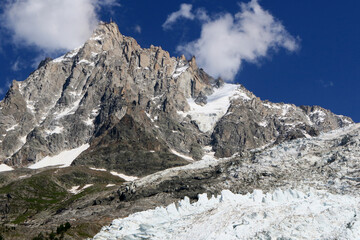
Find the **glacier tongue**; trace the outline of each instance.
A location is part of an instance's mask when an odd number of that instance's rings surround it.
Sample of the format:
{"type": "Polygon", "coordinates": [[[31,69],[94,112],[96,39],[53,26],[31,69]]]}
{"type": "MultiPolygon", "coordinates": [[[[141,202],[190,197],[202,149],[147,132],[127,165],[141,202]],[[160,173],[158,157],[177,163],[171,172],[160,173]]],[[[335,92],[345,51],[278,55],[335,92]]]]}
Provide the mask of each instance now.
{"type": "Polygon", "coordinates": [[[223,190],[220,196],[207,198],[206,194],[201,194],[198,201],[191,204],[187,197],[176,204],[171,205],[133,214],[126,218],[114,220],[110,226],[104,227],[93,239],[194,239],[195,235],[197,239],[280,239],[339,239],[360,239],[360,218],[357,213],[360,209],[360,198],[347,195],[335,195],[321,191],[311,189],[306,193],[293,190],[283,190],[278,189],[273,192],[264,194],[261,190],[256,190],[251,194],[242,195],[233,193],[227,190],[223,190]]]}

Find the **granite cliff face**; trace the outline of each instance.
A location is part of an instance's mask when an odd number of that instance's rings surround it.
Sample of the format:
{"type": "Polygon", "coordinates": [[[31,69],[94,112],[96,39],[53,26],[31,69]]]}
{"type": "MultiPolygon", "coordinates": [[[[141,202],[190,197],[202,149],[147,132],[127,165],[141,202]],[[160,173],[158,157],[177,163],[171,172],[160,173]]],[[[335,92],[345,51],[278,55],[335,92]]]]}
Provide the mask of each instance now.
{"type": "MultiPolygon", "coordinates": [[[[112,24],[101,24],[90,39],[81,47],[57,59],[41,63],[38,69],[24,82],[14,81],[10,90],[1,104],[1,158],[11,165],[17,166],[31,164],[48,155],[54,155],[66,149],[73,149],[89,142],[94,147],[118,141],[125,144],[130,139],[119,139],[114,132],[119,124],[125,129],[134,125],[138,125],[134,131],[138,134],[148,136],[147,142],[140,147],[145,151],[158,151],[155,155],[169,152],[170,146],[185,152],[199,145],[200,133],[192,122],[181,124],[177,121],[176,109],[187,110],[186,98],[211,93],[214,80],[196,66],[195,58],[188,62],[183,58],[171,58],[167,52],[158,47],[143,50],[134,39],[121,35],[116,25],[112,24]],[[181,129],[181,133],[171,137],[170,141],[166,144],[172,130],[181,129]],[[121,121],[124,117],[128,120],[121,121]]],[[[170,158],[180,158],[172,154],[168,154],[170,158]]],[[[130,150],[125,146],[124,152],[130,150]]],[[[140,139],[132,139],[136,142],[140,139]]]]}
{"type": "Polygon", "coordinates": [[[55,155],[65,150],[77,148],[86,144],[91,146],[73,164],[81,164],[120,170],[126,173],[142,176],[165,168],[186,164],[190,161],[201,159],[204,146],[211,146],[218,157],[228,157],[236,153],[288,140],[317,135],[321,132],[335,129],[353,123],[350,118],[339,116],[319,107],[298,107],[287,104],[276,104],[261,100],[241,86],[226,84],[220,79],[214,79],[197,66],[195,57],[188,61],[185,57],[175,58],[159,47],[141,48],[133,38],[122,36],[115,23],[101,23],[92,36],[84,45],[54,60],[45,59],[33,73],[23,82],[14,81],[4,100],[0,104],[0,159],[8,165],[17,166],[25,166],[33,164],[46,156],[55,155]]]}

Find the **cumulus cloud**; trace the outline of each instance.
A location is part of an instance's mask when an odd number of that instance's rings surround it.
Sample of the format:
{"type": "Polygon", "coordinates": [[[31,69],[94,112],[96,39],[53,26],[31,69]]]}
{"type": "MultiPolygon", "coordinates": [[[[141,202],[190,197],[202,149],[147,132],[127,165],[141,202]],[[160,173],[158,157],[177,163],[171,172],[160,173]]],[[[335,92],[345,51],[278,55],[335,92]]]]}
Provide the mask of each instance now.
{"type": "Polygon", "coordinates": [[[195,55],[198,63],[202,67],[210,74],[215,77],[221,77],[226,80],[233,81],[236,75],[241,68],[243,61],[252,62],[256,62],[261,58],[269,55],[269,50],[274,49],[284,48],[290,51],[294,51],[299,48],[298,40],[288,33],[280,21],[276,20],[269,12],[265,10],[259,5],[257,0],[253,0],[248,3],[241,3],[239,12],[234,15],[228,14],[222,14],[214,19],[208,18],[206,21],[206,15],[203,14],[202,28],[200,38],[177,47],[178,51],[187,55],[195,55]]]}
{"type": "Polygon", "coordinates": [[[181,4],[179,10],[170,14],[167,18],[163,25],[162,24],[163,29],[170,29],[174,23],[178,20],[182,18],[193,20],[195,17],[195,15],[191,12],[192,8],[192,5],[190,4],[181,4]]]}
{"type": "Polygon", "coordinates": [[[5,6],[3,15],[1,16],[2,24],[12,32],[13,40],[18,44],[28,46],[34,46],[46,52],[54,52],[62,50],[69,50],[77,47],[84,43],[91,34],[98,22],[96,10],[102,6],[109,6],[119,4],[114,0],[105,0],[107,1],[94,0],[10,0],[5,6]]]}

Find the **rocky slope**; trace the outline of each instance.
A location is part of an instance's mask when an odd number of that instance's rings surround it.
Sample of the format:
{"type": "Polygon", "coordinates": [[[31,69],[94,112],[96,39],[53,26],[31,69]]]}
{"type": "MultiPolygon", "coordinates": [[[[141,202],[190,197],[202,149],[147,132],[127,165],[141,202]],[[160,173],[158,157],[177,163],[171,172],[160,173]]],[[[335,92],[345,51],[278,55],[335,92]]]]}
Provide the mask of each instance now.
{"type": "MultiPolygon", "coordinates": [[[[195,97],[201,92],[211,93],[212,89],[210,77],[197,67],[194,59],[188,62],[183,58],[179,59],[171,58],[167,52],[158,47],[152,47],[148,49],[141,49],[135,40],[121,35],[116,25],[112,24],[101,24],[92,37],[81,47],[57,59],[44,61],[35,72],[31,74],[29,78],[23,82],[14,81],[11,88],[1,103],[1,158],[11,165],[27,165],[37,161],[48,155],[54,155],[66,149],[72,149],[90,142],[94,145],[104,144],[102,139],[111,137],[115,141],[125,141],[110,134],[111,130],[119,124],[132,124],[139,125],[135,131],[149,136],[149,141],[159,141],[152,146],[142,146],[147,150],[157,150],[161,153],[168,153],[169,149],[164,142],[170,134],[166,132],[180,127],[183,134],[173,137],[171,141],[184,151],[192,147],[196,149],[199,132],[191,123],[180,125],[176,120],[176,109],[187,110],[186,98],[195,97]],[[161,131],[156,129],[154,121],[149,116],[157,117],[161,131]],[[129,121],[120,122],[125,115],[129,121]]],[[[169,158],[178,158],[174,156],[169,158]]]]}
{"type": "Polygon", "coordinates": [[[45,59],[33,73],[23,82],[14,81],[0,105],[0,169],[9,170],[10,166],[16,170],[0,173],[0,210],[2,214],[0,232],[4,232],[9,239],[26,239],[25,233],[35,237],[40,231],[47,232],[70,220],[73,227],[67,235],[70,240],[93,236],[101,227],[115,218],[127,216],[132,213],[172,203],[187,196],[192,200],[197,200],[200,193],[218,194],[224,189],[243,194],[259,189],[268,192],[280,187],[293,188],[306,191],[309,186],[339,194],[349,194],[356,195],[358,186],[359,125],[354,125],[350,118],[334,114],[318,106],[302,106],[264,101],[240,85],[224,83],[221,79],[214,79],[197,66],[195,57],[189,60],[184,57],[175,58],[159,47],[141,48],[133,38],[123,36],[115,23],[101,23],[92,36],[84,45],[56,59],[45,59]],[[43,169],[60,163],[64,164],[62,169],[43,169]],[[45,194],[48,185],[53,196],[45,194]]]}
{"type": "Polygon", "coordinates": [[[79,157],[73,164],[85,164],[120,170],[126,173],[142,176],[169,167],[187,164],[189,159],[201,159],[203,154],[202,146],[212,145],[217,157],[227,157],[239,152],[273,143],[309,136],[315,136],[322,132],[345,126],[352,123],[351,119],[336,115],[319,107],[298,107],[286,104],[276,104],[261,100],[241,86],[224,84],[221,79],[213,79],[197,66],[194,57],[189,62],[184,57],[178,58],[170,57],[168,52],[153,46],[148,49],[141,48],[134,39],[121,35],[115,23],[101,23],[92,36],[84,45],[55,60],[47,59],[23,82],[14,81],[4,100],[0,104],[0,159],[8,165],[17,166],[28,166],[49,155],[55,155],[65,150],[76,148],[88,143],[91,147],[79,157]],[[139,173],[125,166],[127,161],[138,167],[139,173]],[[174,151],[189,156],[187,160],[173,154],[174,151]],[[154,165],[153,169],[145,170],[143,164],[154,165]]]}

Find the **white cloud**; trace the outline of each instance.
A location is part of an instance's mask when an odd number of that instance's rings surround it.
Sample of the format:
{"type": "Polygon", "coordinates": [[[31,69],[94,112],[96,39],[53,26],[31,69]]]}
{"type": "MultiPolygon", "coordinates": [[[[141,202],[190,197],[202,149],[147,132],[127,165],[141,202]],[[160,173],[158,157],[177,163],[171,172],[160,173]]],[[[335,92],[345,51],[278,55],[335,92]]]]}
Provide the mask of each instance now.
{"type": "Polygon", "coordinates": [[[134,27],[134,30],[135,32],[140,34],[142,31],[142,30],[141,26],[137,25],[134,27]]]}
{"type": "Polygon", "coordinates": [[[198,19],[203,22],[210,21],[210,18],[207,13],[205,9],[201,8],[200,8],[196,10],[196,19],[198,19]]]}
{"type": "Polygon", "coordinates": [[[178,20],[181,18],[183,18],[193,20],[195,17],[195,15],[191,13],[192,5],[190,4],[181,4],[179,10],[170,14],[162,26],[165,29],[170,29],[173,24],[178,20]]]}
{"type": "Polygon", "coordinates": [[[97,2],[99,3],[98,4],[101,6],[101,5],[106,6],[112,7],[116,6],[119,7],[122,5],[116,0],[101,0],[97,2]]]}
{"type": "Polygon", "coordinates": [[[29,46],[35,46],[46,52],[55,52],[61,50],[69,50],[80,46],[91,34],[98,22],[96,13],[96,9],[105,4],[109,5],[117,3],[114,1],[105,1],[100,4],[98,0],[11,0],[5,7],[2,17],[2,23],[13,33],[13,39],[17,44],[29,46]]]}
{"type": "Polygon", "coordinates": [[[256,0],[253,0],[246,4],[244,3],[240,4],[241,9],[236,15],[227,14],[223,14],[214,19],[206,19],[207,14],[203,14],[202,30],[200,38],[194,41],[178,46],[177,50],[188,55],[195,55],[198,63],[202,67],[211,75],[215,77],[221,77],[226,80],[232,81],[241,68],[243,61],[252,62],[257,62],[259,59],[268,55],[270,49],[284,48],[290,51],[295,51],[298,47],[298,41],[288,33],[282,24],[277,20],[267,11],[263,10],[256,0]]]}
{"type": "Polygon", "coordinates": [[[20,62],[19,58],[12,64],[11,69],[14,71],[19,71],[21,69],[21,65],[22,65],[20,62]]]}

